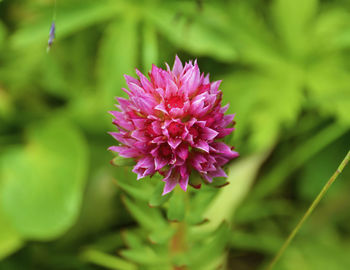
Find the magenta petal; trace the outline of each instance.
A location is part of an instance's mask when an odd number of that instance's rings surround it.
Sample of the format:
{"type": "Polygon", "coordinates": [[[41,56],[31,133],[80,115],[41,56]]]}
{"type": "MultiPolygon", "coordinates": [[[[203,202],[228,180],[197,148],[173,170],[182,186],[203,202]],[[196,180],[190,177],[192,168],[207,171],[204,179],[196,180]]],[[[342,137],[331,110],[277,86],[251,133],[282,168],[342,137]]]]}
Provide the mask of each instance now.
{"type": "Polygon", "coordinates": [[[232,115],[225,115],[223,118],[222,123],[222,127],[227,127],[230,123],[231,125],[235,116],[235,114],[230,114],[232,115]]]}
{"type": "Polygon", "coordinates": [[[166,97],[170,97],[178,94],[178,88],[176,84],[173,80],[167,80],[166,90],[165,94],[166,92],[166,97]]]}
{"type": "Polygon", "coordinates": [[[186,160],[188,156],[189,152],[188,147],[186,146],[181,146],[177,148],[176,152],[179,157],[183,160],[186,160]]]}
{"type": "Polygon", "coordinates": [[[133,158],[139,156],[141,154],[139,150],[137,149],[132,148],[123,146],[112,146],[107,149],[116,152],[118,152],[120,156],[127,158],[133,158]]]}
{"type": "Polygon", "coordinates": [[[230,134],[234,131],[235,128],[225,128],[221,130],[220,131],[217,137],[218,138],[223,138],[230,134]]]}
{"type": "Polygon", "coordinates": [[[124,79],[125,78],[128,85],[131,83],[137,84],[137,85],[141,86],[140,82],[136,79],[128,75],[124,75],[124,79]]]}
{"type": "Polygon", "coordinates": [[[201,138],[204,140],[213,140],[219,133],[216,131],[210,128],[206,127],[205,126],[202,130],[201,138]]]}
{"type": "Polygon", "coordinates": [[[215,177],[223,177],[227,178],[228,177],[227,175],[221,167],[218,167],[216,171],[212,172],[210,172],[210,176],[215,177]]]}
{"type": "Polygon", "coordinates": [[[158,157],[155,157],[154,162],[155,160],[155,170],[159,170],[165,166],[165,164],[166,166],[168,161],[166,159],[158,157]]]}
{"type": "Polygon", "coordinates": [[[187,190],[189,179],[189,175],[185,176],[184,178],[180,178],[179,183],[179,184],[182,190],[183,189],[185,191],[187,190]]]}
{"type": "Polygon", "coordinates": [[[215,142],[210,145],[213,147],[214,151],[223,155],[229,158],[232,158],[237,157],[238,152],[232,151],[230,147],[224,143],[220,142],[215,142]]]}
{"type": "Polygon", "coordinates": [[[209,153],[209,146],[207,142],[203,140],[200,140],[199,142],[194,145],[194,147],[195,147],[204,151],[208,153],[209,153]]]}
{"type": "Polygon", "coordinates": [[[174,75],[178,77],[182,73],[183,69],[183,67],[181,61],[177,55],[175,56],[175,60],[172,72],[174,73],[174,75]]]}
{"type": "Polygon", "coordinates": [[[139,76],[142,87],[148,92],[152,92],[153,88],[153,87],[150,81],[137,69],[136,70],[136,74],[139,76]]]}
{"type": "Polygon", "coordinates": [[[144,131],[140,130],[136,130],[131,133],[131,137],[132,137],[139,141],[146,142],[150,139],[145,135],[144,131]]]}
{"type": "Polygon", "coordinates": [[[174,179],[168,179],[165,184],[162,195],[165,195],[170,192],[174,189],[177,183],[178,182],[174,179]]]}
{"type": "Polygon", "coordinates": [[[125,129],[129,130],[133,130],[134,128],[133,123],[132,125],[131,121],[127,120],[126,115],[125,117],[124,113],[117,111],[110,111],[110,113],[116,118],[113,121],[113,123],[125,129]]]}
{"type": "Polygon", "coordinates": [[[162,112],[168,114],[168,112],[165,107],[163,103],[162,103],[158,104],[158,105],[154,107],[154,109],[162,112]]]}
{"type": "MultiPolygon", "coordinates": [[[[182,141],[181,139],[177,139],[169,138],[168,143],[169,144],[171,148],[175,149],[179,146],[182,141]]],[[[209,151],[209,146],[208,149],[209,151]]]]}
{"type": "Polygon", "coordinates": [[[220,80],[216,81],[211,83],[211,92],[214,91],[214,92],[218,91],[218,89],[222,81],[220,80]]]}
{"type": "Polygon", "coordinates": [[[117,100],[121,106],[121,107],[124,111],[128,110],[128,109],[131,105],[131,104],[130,100],[129,100],[122,98],[118,97],[117,100]]]}
{"type": "Polygon", "coordinates": [[[180,173],[180,177],[179,184],[181,188],[185,191],[187,190],[187,188],[189,180],[189,174],[186,167],[185,166],[181,166],[179,169],[180,173]]]}
{"type": "Polygon", "coordinates": [[[137,119],[132,119],[132,121],[135,127],[139,129],[141,129],[145,127],[146,121],[145,119],[139,118],[135,118],[137,119]]]}
{"type": "Polygon", "coordinates": [[[204,178],[207,182],[212,183],[212,177],[210,175],[206,174],[201,174],[201,175],[203,178],[203,180],[204,178]]]}

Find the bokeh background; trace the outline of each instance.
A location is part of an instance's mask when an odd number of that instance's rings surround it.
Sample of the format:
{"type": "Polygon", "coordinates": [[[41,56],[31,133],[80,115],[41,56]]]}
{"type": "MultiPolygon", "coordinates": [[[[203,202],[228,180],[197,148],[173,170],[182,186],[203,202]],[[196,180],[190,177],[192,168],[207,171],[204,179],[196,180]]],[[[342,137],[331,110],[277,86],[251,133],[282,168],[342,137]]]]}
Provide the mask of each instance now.
{"type": "MultiPolygon", "coordinates": [[[[107,111],[113,109],[114,97],[124,95],[120,87],[125,87],[123,74],[135,75],[134,68],[147,72],[153,63],[164,67],[164,61],[172,65],[176,53],[183,61],[198,59],[200,69],[214,80],[223,79],[224,102],[230,104],[230,113],[236,112],[236,130],[231,142],[242,155],[229,169],[230,185],[221,190],[218,206],[209,215],[214,222],[223,218],[233,223],[227,268],[238,270],[261,269],[277,251],[283,241],[349,150],[350,134],[350,3],[346,0],[249,0],[234,1],[184,0],[179,1],[143,0],[57,0],[56,39],[49,53],[46,47],[54,10],[54,2],[46,0],[1,0],[0,5],[0,264],[0,270],[105,269],[92,263],[84,251],[91,247],[111,255],[124,246],[120,232],[135,225],[120,199],[120,191],[113,181],[117,177],[129,177],[132,182],[137,177],[124,175],[108,163],[114,157],[106,149],[115,142],[106,132],[114,129],[107,111]]],[[[345,170],[282,258],[276,269],[350,270],[350,169],[345,170]]]]}

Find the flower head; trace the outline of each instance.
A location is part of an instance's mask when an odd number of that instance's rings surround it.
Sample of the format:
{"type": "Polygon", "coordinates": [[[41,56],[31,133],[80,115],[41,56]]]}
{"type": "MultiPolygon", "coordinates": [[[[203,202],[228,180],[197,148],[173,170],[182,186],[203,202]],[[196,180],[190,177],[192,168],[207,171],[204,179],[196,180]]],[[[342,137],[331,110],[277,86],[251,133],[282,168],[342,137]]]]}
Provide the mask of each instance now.
{"type": "Polygon", "coordinates": [[[136,163],[133,170],[138,175],[137,179],[153,175],[157,172],[161,174],[165,183],[163,194],[170,192],[178,183],[183,190],[187,189],[191,172],[196,171],[206,182],[212,182],[214,177],[228,177],[221,167],[239,155],[233,149],[220,140],[234,131],[233,122],[234,115],[224,115],[229,105],[221,107],[222,93],[219,89],[221,81],[209,82],[209,75],[201,74],[196,61],[190,61],[183,66],[177,55],[172,69],[166,64],[168,69],[164,70],[153,65],[148,79],[140,71],[136,70],[139,80],[125,74],[126,81],[129,89],[123,89],[128,95],[130,99],[118,98],[118,111],[109,112],[114,116],[113,124],[117,126],[119,131],[109,133],[120,142],[120,146],[113,146],[108,149],[117,153],[123,157],[135,159],[136,163]]]}

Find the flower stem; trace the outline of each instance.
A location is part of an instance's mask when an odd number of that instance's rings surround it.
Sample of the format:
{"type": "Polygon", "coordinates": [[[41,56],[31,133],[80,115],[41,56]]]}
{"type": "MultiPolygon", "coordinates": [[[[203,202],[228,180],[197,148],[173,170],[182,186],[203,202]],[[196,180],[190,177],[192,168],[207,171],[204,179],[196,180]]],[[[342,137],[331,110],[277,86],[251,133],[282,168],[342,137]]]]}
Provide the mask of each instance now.
{"type": "Polygon", "coordinates": [[[297,233],[310,215],[317,206],[320,201],[324,196],[330,187],[344,168],[349,161],[350,159],[350,151],[349,151],[339,166],[337,170],[336,170],[317,196],[299,222],[290,234],[276,255],[269,265],[268,264],[267,270],[271,270],[283,254],[297,233]]]}

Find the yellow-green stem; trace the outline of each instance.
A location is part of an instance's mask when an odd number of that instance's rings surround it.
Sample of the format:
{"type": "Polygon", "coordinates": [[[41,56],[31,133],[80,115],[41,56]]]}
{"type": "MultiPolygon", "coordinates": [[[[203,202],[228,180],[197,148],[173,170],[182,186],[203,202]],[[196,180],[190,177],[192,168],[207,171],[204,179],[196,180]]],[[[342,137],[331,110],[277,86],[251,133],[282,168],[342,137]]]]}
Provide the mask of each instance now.
{"type": "Polygon", "coordinates": [[[337,169],[328,181],[324,186],[316,198],[306,212],[293,230],[288,237],[274,258],[269,265],[268,264],[267,270],[271,270],[283,254],[293,239],[304,223],[313,211],[317,206],[320,201],[324,196],[332,184],[333,183],[349,161],[350,159],[350,151],[349,151],[337,169]]]}

